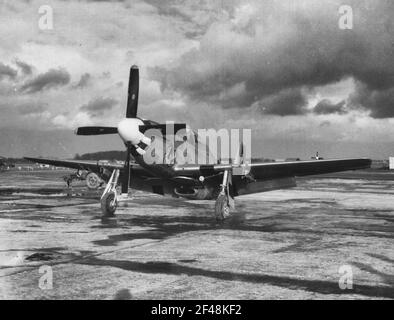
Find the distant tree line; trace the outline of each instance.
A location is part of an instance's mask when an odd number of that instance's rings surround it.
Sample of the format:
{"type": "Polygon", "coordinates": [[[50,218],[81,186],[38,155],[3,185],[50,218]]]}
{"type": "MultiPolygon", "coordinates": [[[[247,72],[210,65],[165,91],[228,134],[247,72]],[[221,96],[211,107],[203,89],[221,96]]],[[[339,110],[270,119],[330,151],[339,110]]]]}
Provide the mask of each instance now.
{"type": "Polygon", "coordinates": [[[0,165],[3,165],[17,163],[31,163],[27,160],[22,158],[16,158],[0,157],[0,165]]]}

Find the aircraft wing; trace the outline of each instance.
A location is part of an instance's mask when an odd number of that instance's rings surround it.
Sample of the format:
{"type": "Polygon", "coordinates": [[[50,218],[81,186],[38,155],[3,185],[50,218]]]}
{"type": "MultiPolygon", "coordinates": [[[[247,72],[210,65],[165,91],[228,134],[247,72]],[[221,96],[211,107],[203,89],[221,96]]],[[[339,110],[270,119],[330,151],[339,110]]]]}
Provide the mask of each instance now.
{"type": "Polygon", "coordinates": [[[248,173],[255,179],[272,179],[284,177],[290,177],[312,175],[360,169],[370,168],[371,160],[363,158],[354,158],[350,159],[343,159],[321,160],[304,161],[276,162],[268,163],[266,162],[236,165],[234,164],[200,165],[179,165],[173,168],[179,173],[186,175],[201,175],[205,176],[210,175],[229,169],[233,169],[233,175],[242,175],[241,171],[248,173]]]}
{"type": "MultiPolygon", "coordinates": [[[[92,160],[62,160],[52,159],[38,158],[24,157],[24,159],[37,163],[46,164],[55,166],[75,169],[82,170],[86,170],[95,172],[99,172],[101,168],[110,169],[110,170],[117,169],[123,169],[123,165],[121,164],[104,162],[100,160],[96,161],[92,160]]],[[[130,166],[133,170],[137,170],[146,171],[142,167],[137,164],[131,164],[130,166]]]]}
{"type": "Polygon", "coordinates": [[[263,178],[269,178],[293,176],[302,176],[313,175],[336,172],[361,169],[370,168],[371,164],[371,159],[360,159],[354,158],[352,159],[341,159],[323,160],[301,161],[269,163],[257,163],[251,165],[251,172],[254,177],[258,179],[263,178]]]}

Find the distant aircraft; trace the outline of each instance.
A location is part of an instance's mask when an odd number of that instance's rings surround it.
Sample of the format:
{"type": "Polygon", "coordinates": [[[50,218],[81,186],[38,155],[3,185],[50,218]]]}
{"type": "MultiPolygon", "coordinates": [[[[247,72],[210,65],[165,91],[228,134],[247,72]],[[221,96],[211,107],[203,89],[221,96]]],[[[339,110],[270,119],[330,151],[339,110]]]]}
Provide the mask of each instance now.
{"type": "Polygon", "coordinates": [[[319,160],[323,160],[325,158],[321,157],[320,157],[318,152],[316,152],[316,155],[311,157],[311,159],[319,160]]]}
{"type": "MultiPolygon", "coordinates": [[[[109,176],[108,182],[101,197],[101,208],[104,216],[113,216],[115,212],[119,202],[127,198],[129,188],[146,191],[158,194],[185,198],[195,200],[216,200],[215,207],[215,215],[217,220],[222,220],[229,216],[231,208],[235,206],[234,197],[242,195],[292,187],[296,186],[295,177],[358,169],[369,168],[371,163],[371,159],[339,159],[316,161],[290,161],[271,163],[266,162],[246,163],[243,158],[243,147],[239,146],[239,156],[231,163],[219,163],[188,165],[179,164],[178,153],[170,164],[164,163],[151,164],[146,162],[143,155],[151,150],[151,143],[157,139],[169,140],[166,130],[166,125],[137,117],[139,85],[139,71],[137,66],[132,66],[130,70],[126,116],[116,127],[102,127],[94,126],[78,128],[75,133],[79,135],[91,135],[118,134],[126,146],[126,159],[123,165],[115,163],[102,163],[95,161],[57,160],[25,157],[30,161],[92,172],[100,176],[104,173],[109,176]],[[153,136],[149,137],[144,134],[148,129],[156,129],[164,134],[160,137],[153,136]],[[130,155],[135,159],[135,163],[130,163],[130,155]],[[117,185],[121,185],[121,193],[117,189],[117,185]],[[234,175],[235,171],[243,173],[234,175]]],[[[191,132],[199,147],[206,147],[198,138],[196,132],[191,132]]],[[[186,128],[186,124],[174,124],[174,132],[186,128]]],[[[164,153],[164,158],[169,154],[164,153]]]]}

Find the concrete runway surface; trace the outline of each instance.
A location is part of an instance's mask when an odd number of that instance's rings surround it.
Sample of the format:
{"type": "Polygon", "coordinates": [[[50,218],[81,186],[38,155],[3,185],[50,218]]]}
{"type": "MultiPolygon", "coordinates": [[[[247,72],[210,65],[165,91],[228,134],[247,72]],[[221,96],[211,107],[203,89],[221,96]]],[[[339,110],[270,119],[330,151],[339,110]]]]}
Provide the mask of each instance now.
{"type": "Polygon", "coordinates": [[[213,215],[214,201],[188,201],[135,192],[127,207],[119,208],[115,219],[102,219],[98,200],[99,192],[87,192],[82,183],[75,187],[71,195],[66,195],[61,171],[35,171],[31,172],[0,172],[0,299],[355,299],[394,299],[394,173],[361,172],[337,174],[298,180],[298,188],[244,196],[236,199],[237,210],[229,220],[221,224],[215,222],[213,215]],[[52,289],[39,285],[47,271],[40,273],[41,265],[50,266],[52,271],[52,289]],[[340,289],[341,267],[352,277],[353,289],[340,289]]]}

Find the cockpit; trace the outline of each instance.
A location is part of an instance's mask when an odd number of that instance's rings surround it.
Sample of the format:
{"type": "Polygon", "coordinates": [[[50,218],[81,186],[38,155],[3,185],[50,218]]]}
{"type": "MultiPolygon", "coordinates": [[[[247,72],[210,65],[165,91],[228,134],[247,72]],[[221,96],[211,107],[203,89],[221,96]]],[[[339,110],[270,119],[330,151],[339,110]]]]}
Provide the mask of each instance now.
{"type": "Polygon", "coordinates": [[[208,149],[207,145],[200,140],[197,133],[188,128],[187,129],[178,131],[175,135],[167,134],[164,136],[157,130],[154,132],[145,132],[145,135],[151,139],[151,145],[145,149],[144,162],[152,164],[183,165],[194,165],[215,164],[217,163],[217,159],[208,149]]]}

